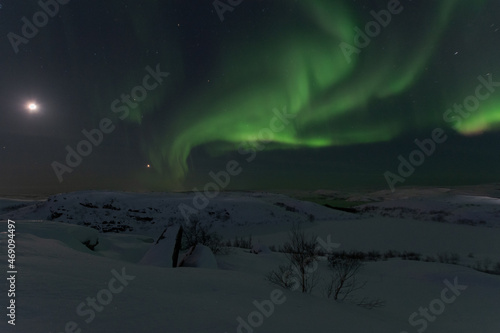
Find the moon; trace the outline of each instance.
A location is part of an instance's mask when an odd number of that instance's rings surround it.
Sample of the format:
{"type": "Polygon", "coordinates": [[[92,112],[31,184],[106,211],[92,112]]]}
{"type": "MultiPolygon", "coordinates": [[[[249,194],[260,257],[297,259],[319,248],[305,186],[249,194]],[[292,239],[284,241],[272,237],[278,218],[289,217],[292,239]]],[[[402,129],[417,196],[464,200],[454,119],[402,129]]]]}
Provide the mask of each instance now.
{"type": "Polygon", "coordinates": [[[35,102],[28,102],[27,104],[27,108],[30,113],[34,113],[38,112],[39,107],[38,106],[35,102]]]}

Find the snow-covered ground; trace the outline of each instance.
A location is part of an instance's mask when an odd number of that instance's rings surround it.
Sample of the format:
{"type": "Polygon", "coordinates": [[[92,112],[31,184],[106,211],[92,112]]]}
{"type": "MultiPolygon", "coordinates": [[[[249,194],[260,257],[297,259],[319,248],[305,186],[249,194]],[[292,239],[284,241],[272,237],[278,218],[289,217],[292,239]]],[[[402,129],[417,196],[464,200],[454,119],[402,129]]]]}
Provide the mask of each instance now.
{"type": "MultiPolygon", "coordinates": [[[[480,211],[487,223],[474,225],[436,222],[422,214],[381,216],[375,208],[370,213],[352,214],[278,194],[241,192],[220,193],[198,212],[199,221],[210,225],[226,239],[251,236],[254,244],[279,246],[287,240],[288,232],[294,223],[300,223],[306,232],[326,242],[340,243],[338,250],[414,251],[430,257],[445,253],[459,255],[458,264],[393,259],[364,263],[358,279],[368,283],[354,296],[385,300],[385,306],[369,310],[348,302],[336,302],[326,297],[323,290],[326,280],[321,280],[311,295],[284,289],[268,282],[264,275],[286,261],[284,254],[278,252],[254,254],[248,249],[232,248],[229,253],[216,255],[217,269],[183,267],[173,268],[145,265],[143,260],[166,226],[181,223],[180,203],[193,206],[193,193],[162,193],[140,194],[117,192],[79,192],[56,195],[45,201],[15,203],[0,200],[0,221],[16,220],[16,326],[8,325],[6,315],[0,326],[0,332],[233,332],[245,333],[256,332],[468,332],[500,332],[500,275],[487,274],[468,267],[489,259],[492,267],[500,261],[500,228],[490,227],[499,225],[497,199],[489,194],[452,192],[436,190],[426,194],[416,190],[407,198],[364,194],[365,200],[387,212],[402,206],[424,211],[437,209],[454,214],[457,207],[462,217],[469,209],[480,211]]],[[[0,223],[1,260],[7,272],[7,223],[0,223]]],[[[326,279],[330,273],[325,258],[321,258],[316,272],[326,279]]],[[[8,282],[4,282],[4,307],[6,314],[8,282]]]]}
{"type": "Polygon", "coordinates": [[[473,195],[448,189],[429,189],[425,190],[404,190],[400,192],[396,191],[397,195],[390,195],[383,197],[383,201],[376,203],[371,203],[363,205],[359,209],[364,212],[372,214],[384,216],[401,217],[449,223],[454,223],[472,225],[481,225],[491,227],[500,227],[500,198],[486,195],[473,195]]]}

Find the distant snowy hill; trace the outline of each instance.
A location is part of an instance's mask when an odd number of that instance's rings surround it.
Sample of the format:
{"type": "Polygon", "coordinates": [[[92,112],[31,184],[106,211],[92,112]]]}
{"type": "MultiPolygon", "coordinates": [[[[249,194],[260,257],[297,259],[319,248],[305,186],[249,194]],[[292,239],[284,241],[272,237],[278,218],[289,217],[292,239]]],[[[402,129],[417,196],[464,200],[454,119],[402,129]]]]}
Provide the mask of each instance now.
{"type": "Polygon", "coordinates": [[[332,209],[310,202],[293,199],[284,195],[267,193],[226,192],[206,201],[206,208],[198,203],[205,203],[200,196],[193,193],[154,193],[144,194],[120,192],[85,191],[54,195],[50,197],[45,201],[36,202],[26,206],[20,203],[19,208],[0,214],[0,219],[37,220],[46,220],[63,222],[91,227],[103,232],[128,232],[154,234],[162,231],[168,225],[177,224],[185,220],[185,215],[192,219],[197,218],[205,223],[225,228],[261,225],[291,225],[292,223],[331,220],[345,220],[357,218],[356,215],[332,209]]]}
{"type": "MultiPolygon", "coordinates": [[[[398,191],[394,193],[387,191],[380,191],[364,197],[365,200],[370,199],[373,201],[377,200],[381,202],[374,202],[357,207],[358,211],[372,216],[395,217],[413,219],[423,221],[430,221],[463,224],[476,226],[493,227],[500,227],[500,198],[483,195],[475,195],[463,193],[463,191],[453,191],[449,189],[436,188],[434,189],[409,189],[398,191]]],[[[352,200],[359,200],[359,197],[353,197],[352,200]]]]}

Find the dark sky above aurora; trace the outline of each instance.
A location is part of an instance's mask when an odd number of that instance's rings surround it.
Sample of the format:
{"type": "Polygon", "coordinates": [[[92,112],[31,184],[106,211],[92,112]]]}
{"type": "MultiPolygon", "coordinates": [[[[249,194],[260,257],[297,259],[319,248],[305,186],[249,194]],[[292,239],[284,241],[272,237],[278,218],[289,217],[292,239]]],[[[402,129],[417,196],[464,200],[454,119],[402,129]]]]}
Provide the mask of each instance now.
{"type": "Polygon", "coordinates": [[[388,187],[384,174],[387,170],[397,174],[399,154],[406,158],[417,147],[413,141],[428,139],[435,128],[441,128],[448,137],[402,185],[456,185],[500,181],[500,88],[480,90],[483,97],[476,112],[445,112],[474,94],[482,76],[487,81],[500,82],[500,3],[496,1],[401,1],[402,11],[348,62],[339,45],[343,42],[354,45],[355,27],[365,30],[365,24],[374,20],[370,12],[386,9],[389,1],[277,0],[271,1],[245,0],[226,13],[221,21],[212,1],[72,1],[59,6],[58,13],[15,53],[7,34],[22,35],[23,16],[30,21],[41,8],[36,2],[5,1],[1,2],[0,17],[1,86],[0,129],[0,194],[41,194],[83,189],[184,190],[203,187],[210,179],[209,172],[224,170],[228,161],[236,160],[242,173],[231,178],[229,189],[294,189],[388,187]],[[66,165],[67,146],[75,148],[85,137],[82,131],[98,128],[102,118],[109,118],[114,128],[72,171],[63,173],[60,183],[53,167],[53,161],[66,165]],[[126,102],[120,98],[142,84],[150,66],[170,74],[142,100],[126,102]],[[269,127],[277,112],[293,115],[285,125],[274,123],[271,141],[260,141],[259,133],[270,135],[269,127]],[[32,101],[38,105],[36,112],[27,111],[26,104],[32,101]],[[256,157],[249,161],[253,149],[256,157]]]}

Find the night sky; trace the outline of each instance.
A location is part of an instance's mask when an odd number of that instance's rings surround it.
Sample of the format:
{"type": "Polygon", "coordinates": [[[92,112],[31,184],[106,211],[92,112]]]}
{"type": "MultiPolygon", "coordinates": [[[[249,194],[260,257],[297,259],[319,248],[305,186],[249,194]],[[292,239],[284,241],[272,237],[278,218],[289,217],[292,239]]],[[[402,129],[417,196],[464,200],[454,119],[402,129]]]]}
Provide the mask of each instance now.
{"type": "Polygon", "coordinates": [[[482,1],[383,1],[285,0],[203,1],[46,1],[46,15],[38,1],[1,1],[0,6],[0,67],[0,194],[45,194],[87,189],[106,189],[139,191],[200,189],[216,175],[227,171],[229,161],[237,163],[226,189],[251,189],[388,188],[387,172],[405,182],[396,182],[394,187],[415,185],[446,186],[500,182],[500,1],[482,1]],[[400,157],[419,163],[408,177],[399,174],[400,157]],[[425,147],[415,154],[417,140],[425,147]],[[442,141],[431,144],[434,135],[442,141]]]}

